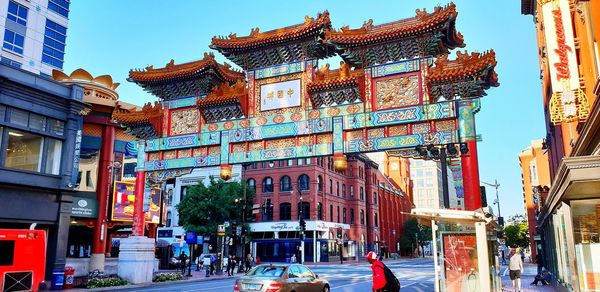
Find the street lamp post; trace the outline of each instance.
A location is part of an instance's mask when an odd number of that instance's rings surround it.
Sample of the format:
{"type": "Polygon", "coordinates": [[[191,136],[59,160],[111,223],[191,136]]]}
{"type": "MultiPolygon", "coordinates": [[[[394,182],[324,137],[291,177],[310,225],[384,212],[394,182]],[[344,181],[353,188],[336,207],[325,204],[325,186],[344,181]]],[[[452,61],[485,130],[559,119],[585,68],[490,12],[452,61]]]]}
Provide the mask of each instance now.
{"type": "Polygon", "coordinates": [[[495,179],[493,184],[482,181],[480,182],[482,183],[489,186],[494,187],[496,192],[496,202],[495,200],[494,204],[497,204],[498,208],[498,217],[500,218],[501,216],[499,198],[498,193],[498,189],[500,186],[500,185],[496,179],[495,179]]]}

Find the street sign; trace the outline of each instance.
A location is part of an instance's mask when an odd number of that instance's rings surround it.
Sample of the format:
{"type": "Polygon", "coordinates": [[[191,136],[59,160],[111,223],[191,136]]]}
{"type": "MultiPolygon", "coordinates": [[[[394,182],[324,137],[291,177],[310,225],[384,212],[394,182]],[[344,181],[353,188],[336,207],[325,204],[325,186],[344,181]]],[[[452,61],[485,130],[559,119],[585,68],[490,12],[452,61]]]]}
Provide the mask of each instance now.
{"type": "Polygon", "coordinates": [[[218,231],[217,235],[220,236],[224,236],[225,234],[225,226],[223,225],[218,225],[218,231]]]}
{"type": "Polygon", "coordinates": [[[239,236],[241,235],[242,230],[242,226],[237,226],[236,229],[236,235],[239,236]]]}
{"type": "Polygon", "coordinates": [[[197,241],[196,233],[192,231],[187,231],[185,235],[185,242],[189,244],[195,244],[197,241]]]}
{"type": "Polygon", "coordinates": [[[203,244],[203,236],[199,235],[198,234],[196,244],[201,245],[203,244]]]}

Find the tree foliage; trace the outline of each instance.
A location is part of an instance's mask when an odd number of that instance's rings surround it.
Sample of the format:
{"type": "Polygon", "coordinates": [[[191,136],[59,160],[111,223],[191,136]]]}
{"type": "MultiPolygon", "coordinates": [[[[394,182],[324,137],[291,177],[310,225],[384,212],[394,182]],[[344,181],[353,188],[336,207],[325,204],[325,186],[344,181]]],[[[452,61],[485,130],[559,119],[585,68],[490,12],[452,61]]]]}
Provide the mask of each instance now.
{"type": "Polygon", "coordinates": [[[404,222],[403,234],[399,241],[402,249],[407,249],[413,247],[413,243],[417,243],[422,248],[429,243],[432,239],[432,232],[431,227],[419,224],[416,218],[412,218],[404,222]]]}
{"type": "MultiPolygon", "coordinates": [[[[179,217],[179,225],[183,226],[186,231],[194,231],[200,234],[216,233],[218,224],[222,224],[226,221],[239,225],[242,221],[244,184],[236,182],[225,182],[221,180],[215,180],[211,179],[210,185],[206,186],[200,184],[189,188],[187,194],[177,206],[179,217]]],[[[253,190],[246,188],[246,210],[251,210],[254,194],[253,190]]]]}
{"type": "Polygon", "coordinates": [[[525,248],[529,246],[528,228],[527,223],[521,222],[523,223],[516,223],[512,225],[506,226],[504,229],[504,233],[506,236],[506,245],[512,247],[516,247],[525,248]]]}

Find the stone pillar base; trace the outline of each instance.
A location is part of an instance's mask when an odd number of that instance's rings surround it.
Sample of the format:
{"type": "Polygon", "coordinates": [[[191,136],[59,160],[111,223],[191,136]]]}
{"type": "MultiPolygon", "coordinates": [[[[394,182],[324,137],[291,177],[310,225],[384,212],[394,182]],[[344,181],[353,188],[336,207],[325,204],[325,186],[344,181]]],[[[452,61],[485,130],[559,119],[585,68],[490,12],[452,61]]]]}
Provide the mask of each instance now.
{"type": "Polygon", "coordinates": [[[147,283],[152,281],[155,259],[155,243],[153,239],[141,236],[133,236],[120,240],[120,245],[118,263],[118,276],[128,281],[133,284],[147,283]]]}
{"type": "Polygon", "coordinates": [[[100,271],[105,271],[105,254],[97,254],[93,253],[91,256],[89,264],[89,271],[99,270],[100,271]]]}

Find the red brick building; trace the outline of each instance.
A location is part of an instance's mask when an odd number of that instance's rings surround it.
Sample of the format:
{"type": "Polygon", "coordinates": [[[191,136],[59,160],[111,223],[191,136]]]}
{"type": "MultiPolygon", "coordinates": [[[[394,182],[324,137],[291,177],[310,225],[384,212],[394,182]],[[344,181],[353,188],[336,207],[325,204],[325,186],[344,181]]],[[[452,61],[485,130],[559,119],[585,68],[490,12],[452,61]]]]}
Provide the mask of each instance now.
{"type": "Polygon", "coordinates": [[[305,261],[313,262],[316,253],[316,261],[339,261],[340,251],[345,259],[356,259],[371,250],[386,252],[396,252],[396,242],[402,234],[402,227],[412,206],[408,196],[377,170],[379,166],[365,155],[348,156],[348,167],[345,172],[334,171],[333,157],[322,157],[277,161],[251,164],[243,173],[248,185],[256,190],[255,204],[261,205],[261,212],[255,216],[256,223],[251,223],[252,237],[252,252],[264,261],[282,261],[294,254],[299,255],[300,244],[299,219],[300,211],[306,223],[304,246],[305,261]]]}

